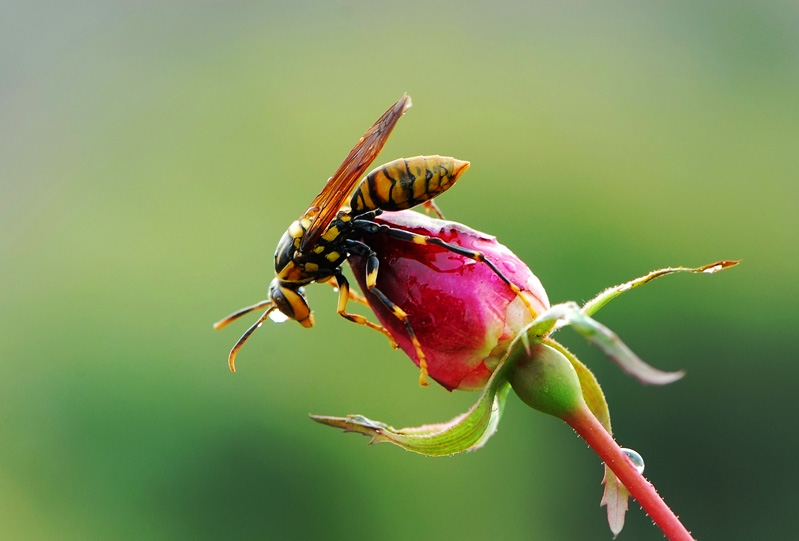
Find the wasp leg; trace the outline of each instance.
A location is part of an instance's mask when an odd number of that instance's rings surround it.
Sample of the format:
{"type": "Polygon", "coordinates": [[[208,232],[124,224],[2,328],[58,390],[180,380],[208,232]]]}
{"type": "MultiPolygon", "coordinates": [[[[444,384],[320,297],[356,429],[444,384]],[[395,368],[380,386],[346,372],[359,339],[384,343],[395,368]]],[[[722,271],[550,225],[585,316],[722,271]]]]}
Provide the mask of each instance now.
{"type": "Polygon", "coordinates": [[[423,203],[423,207],[428,215],[432,212],[437,218],[442,220],[445,219],[443,213],[435,202],[431,199],[423,203]]]}
{"type": "Polygon", "coordinates": [[[495,274],[508,285],[508,286],[522,301],[534,318],[539,316],[530,302],[517,285],[510,281],[498,267],[481,252],[474,250],[467,249],[457,245],[448,243],[439,238],[411,233],[403,230],[388,227],[381,231],[397,239],[423,245],[436,245],[444,248],[462,256],[488,265],[495,274]]]}
{"type": "MultiPolygon", "coordinates": [[[[358,293],[350,289],[348,293],[349,300],[363,304],[368,306],[368,302],[367,299],[358,293]]],[[[326,282],[334,288],[340,290],[341,286],[339,285],[338,280],[334,277],[329,278],[326,282]]]]}
{"type": "MultiPolygon", "coordinates": [[[[369,320],[365,317],[361,315],[347,312],[346,310],[347,304],[354,294],[350,290],[348,280],[340,273],[335,276],[339,290],[339,294],[337,312],[343,317],[355,323],[367,326],[384,334],[390,341],[392,348],[397,349],[398,345],[387,329],[369,320]]],[[[363,303],[368,304],[364,298],[363,303]]]]}
{"type": "Polygon", "coordinates": [[[392,314],[404,324],[418,357],[420,372],[419,382],[423,387],[428,385],[427,379],[428,371],[426,357],[411,324],[408,319],[407,313],[394,303],[376,286],[376,282],[379,266],[379,262],[375,252],[371,250],[368,246],[358,241],[351,240],[347,242],[347,247],[351,253],[367,257],[366,270],[366,286],[368,291],[372,294],[385,306],[392,312],[392,314]]]}

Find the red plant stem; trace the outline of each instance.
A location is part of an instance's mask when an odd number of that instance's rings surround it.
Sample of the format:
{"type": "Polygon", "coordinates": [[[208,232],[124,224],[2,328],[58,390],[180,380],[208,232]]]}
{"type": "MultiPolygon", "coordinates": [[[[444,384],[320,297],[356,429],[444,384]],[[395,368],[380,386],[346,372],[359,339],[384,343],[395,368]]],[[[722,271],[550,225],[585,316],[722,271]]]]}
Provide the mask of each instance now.
{"type": "Polygon", "coordinates": [[[692,536],[658,494],[653,485],[642,476],[631,462],[621,448],[587,407],[583,405],[574,414],[563,418],[590,446],[611,469],[654,522],[663,532],[670,541],[695,541],[692,536]]]}

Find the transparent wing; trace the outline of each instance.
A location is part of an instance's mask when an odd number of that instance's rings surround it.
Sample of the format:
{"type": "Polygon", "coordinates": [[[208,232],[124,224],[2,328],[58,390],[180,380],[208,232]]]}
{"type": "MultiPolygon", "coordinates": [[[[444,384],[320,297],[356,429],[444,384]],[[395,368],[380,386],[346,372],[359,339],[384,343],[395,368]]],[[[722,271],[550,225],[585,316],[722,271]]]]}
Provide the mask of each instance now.
{"type": "Polygon", "coordinates": [[[315,244],[352,193],[364,172],[375,159],[386,142],[398,120],[411,105],[411,99],[406,93],[381,116],[361,138],[326,184],[323,190],[312,202],[302,217],[313,219],[300,245],[300,251],[315,244]]]}

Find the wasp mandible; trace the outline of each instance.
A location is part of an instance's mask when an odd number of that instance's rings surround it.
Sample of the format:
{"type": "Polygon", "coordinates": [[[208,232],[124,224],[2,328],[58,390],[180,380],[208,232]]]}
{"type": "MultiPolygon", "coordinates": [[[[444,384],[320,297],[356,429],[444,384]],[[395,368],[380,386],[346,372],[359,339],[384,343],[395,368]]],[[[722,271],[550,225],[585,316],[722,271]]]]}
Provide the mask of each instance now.
{"type": "Polygon", "coordinates": [[[520,297],[531,312],[535,313],[529,302],[495,265],[479,252],[466,249],[434,237],[428,237],[376,223],[373,219],[383,212],[409,209],[421,204],[438,212],[431,200],[451,187],[469,166],[469,162],[441,156],[421,156],[393,161],[374,170],[361,180],[361,176],[378,155],[400,117],[412,106],[410,98],[406,93],[388,109],[360,139],[302,216],[291,224],[279,242],[274,255],[276,276],[269,286],[269,298],[239,310],[214,324],[216,330],[252,311],[266,310],[259,318],[239,339],[229,353],[229,368],[235,372],[235,357],[242,345],[272,312],[276,311],[308,328],[315,322],[305,296],[304,286],[313,282],[327,282],[338,288],[337,312],[346,319],[382,332],[396,349],[396,341],[385,328],[360,315],[347,312],[348,300],[366,301],[352,291],[340,267],[352,254],[366,258],[367,289],[403,323],[416,350],[420,363],[420,383],[426,385],[427,366],[424,354],[405,312],[376,287],[379,262],[374,252],[358,239],[379,233],[386,233],[398,239],[419,244],[436,244],[463,256],[485,263],[520,297]]]}

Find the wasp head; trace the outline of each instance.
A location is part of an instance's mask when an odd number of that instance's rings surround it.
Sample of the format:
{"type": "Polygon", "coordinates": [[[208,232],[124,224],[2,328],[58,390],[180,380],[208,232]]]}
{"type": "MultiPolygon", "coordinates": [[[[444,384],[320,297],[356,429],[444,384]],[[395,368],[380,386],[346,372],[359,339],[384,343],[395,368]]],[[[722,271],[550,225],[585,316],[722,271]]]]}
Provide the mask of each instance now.
{"type": "Polygon", "coordinates": [[[270,314],[274,315],[277,309],[284,317],[298,321],[303,327],[311,327],[314,323],[312,314],[304,295],[304,290],[301,286],[294,284],[287,284],[275,278],[270,285],[269,299],[261,301],[253,305],[241,309],[214,324],[214,328],[219,329],[244,315],[256,310],[266,310],[259,318],[239,339],[231,350],[228,359],[230,369],[235,373],[235,358],[238,351],[251,334],[263,323],[270,314]]]}
{"type": "Polygon", "coordinates": [[[304,294],[304,288],[295,286],[292,284],[286,284],[276,278],[270,283],[269,294],[270,299],[278,310],[288,318],[295,320],[305,327],[311,327],[314,323],[311,311],[304,294]]]}

